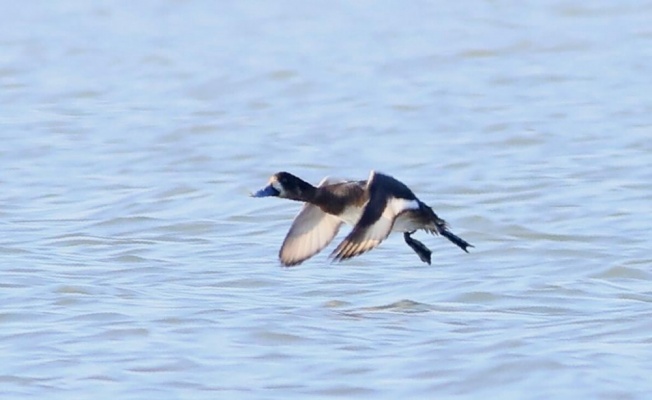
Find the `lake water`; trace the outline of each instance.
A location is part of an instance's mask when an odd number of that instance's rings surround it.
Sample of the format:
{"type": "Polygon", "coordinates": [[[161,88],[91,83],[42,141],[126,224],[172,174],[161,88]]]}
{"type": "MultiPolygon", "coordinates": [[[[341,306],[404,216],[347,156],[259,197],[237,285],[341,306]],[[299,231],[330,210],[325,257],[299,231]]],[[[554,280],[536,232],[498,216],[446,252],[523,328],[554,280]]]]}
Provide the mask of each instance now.
{"type": "Polygon", "coordinates": [[[652,4],[644,1],[402,2],[346,1],[218,2],[108,1],[6,2],[0,15],[0,268],[0,398],[7,399],[305,399],[357,398],[644,399],[652,394],[652,95],[652,4]],[[433,266],[424,265],[396,234],[377,249],[345,263],[329,263],[331,247],[296,268],[280,268],[277,251],[300,204],[288,201],[247,197],[274,173],[284,169],[315,183],[325,176],[365,180],[372,168],[388,173],[405,182],[475,248],[467,255],[443,239],[421,233],[414,236],[433,250],[433,266]]]}

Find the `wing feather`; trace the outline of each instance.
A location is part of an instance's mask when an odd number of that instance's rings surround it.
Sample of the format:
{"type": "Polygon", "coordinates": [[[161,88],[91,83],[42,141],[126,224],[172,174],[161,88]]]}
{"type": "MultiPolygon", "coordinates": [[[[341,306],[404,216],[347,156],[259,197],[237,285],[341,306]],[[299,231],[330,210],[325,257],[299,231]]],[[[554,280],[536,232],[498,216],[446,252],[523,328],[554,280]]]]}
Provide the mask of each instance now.
{"type": "Polygon", "coordinates": [[[378,246],[390,233],[397,217],[404,211],[418,207],[416,200],[392,197],[383,188],[383,180],[392,178],[372,172],[367,183],[367,190],[369,194],[369,200],[365,206],[360,219],[349,234],[337,247],[330,256],[339,261],[359,255],[378,246]]]}
{"type": "MultiPolygon", "coordinates": [[[[279,257],[283,265],[288,266],[292,266],[297,265],[316,254],[329,244],[338,232],[342,222],[338,217],[324,212],[317,206],[306,203],[295,218],[279,252],[279,257]]],[[[328,178],[324,178],[319,186],[329,185],[334,182],[328,178]]]]}

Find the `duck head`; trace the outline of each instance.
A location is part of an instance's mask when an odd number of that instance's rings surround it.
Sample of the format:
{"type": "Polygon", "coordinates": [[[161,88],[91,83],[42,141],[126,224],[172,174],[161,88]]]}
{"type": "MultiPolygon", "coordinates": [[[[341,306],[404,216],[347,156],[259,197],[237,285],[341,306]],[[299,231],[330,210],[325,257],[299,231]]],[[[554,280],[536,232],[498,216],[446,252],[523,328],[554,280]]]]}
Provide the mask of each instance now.
{"type": "Polygon", "coordinates": [[[313,186],[297,177],[287,172],[278,172],[271,177],[267,186],[250,195],[253,197],[277,197],[295,200],[305,201],[306,195],[315,189],[313,186]]]}

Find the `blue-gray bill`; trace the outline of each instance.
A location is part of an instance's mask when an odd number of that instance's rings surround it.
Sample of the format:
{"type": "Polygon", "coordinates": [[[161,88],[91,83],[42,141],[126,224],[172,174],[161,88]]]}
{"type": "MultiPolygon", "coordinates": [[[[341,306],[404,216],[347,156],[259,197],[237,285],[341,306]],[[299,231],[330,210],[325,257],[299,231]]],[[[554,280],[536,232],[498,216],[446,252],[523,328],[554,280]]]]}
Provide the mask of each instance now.
{"type": "Polygon", "coordinates": [[[251,194],[252,197],[275,197],[279,195],[279,191],[276,189],[271,185],[268,186],[256,192],[251,194]]]}

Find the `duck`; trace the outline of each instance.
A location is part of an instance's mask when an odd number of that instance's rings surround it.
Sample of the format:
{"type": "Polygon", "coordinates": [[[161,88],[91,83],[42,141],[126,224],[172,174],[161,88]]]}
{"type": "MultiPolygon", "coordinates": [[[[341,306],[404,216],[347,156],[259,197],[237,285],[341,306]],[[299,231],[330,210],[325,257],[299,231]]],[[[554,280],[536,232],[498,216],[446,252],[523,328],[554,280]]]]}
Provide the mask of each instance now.
{"type": "Polygon", "coordinates": [[[354,228],[332,252],[330,256],[334,261],[343,261],[362,254],[375,248],[393,232],[403,233],[406,244],[416,253],[420,260],[430,265],[432,251],[421,242],[410,236],[419,230],[444,237],[467,253],[469,248],[474,246],[451,232],[447,223],[434,212],[432,208],[417,198],[410,188],[400,181],[391,176],[372,170],[367,180],[356,181],[338,180],[326,177],[316,187],[289,172],[281,171],[271,176],[266,186],[250,195],[255,198],[276,197],[305,203],[296,216],[283,242],[278,255],[282,265],[289,267],[300,264],[320,252],[333,240],[344,222],[354,228]]]}

